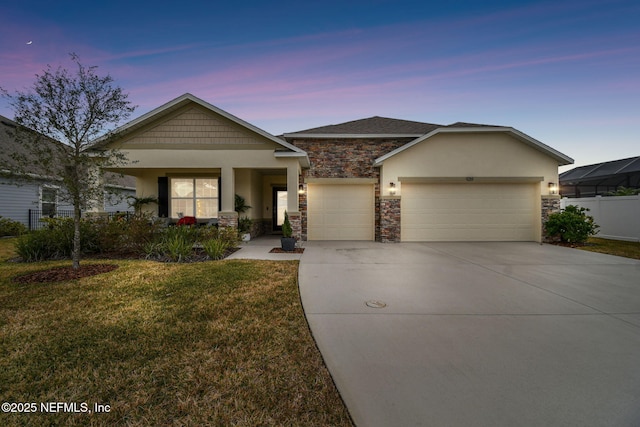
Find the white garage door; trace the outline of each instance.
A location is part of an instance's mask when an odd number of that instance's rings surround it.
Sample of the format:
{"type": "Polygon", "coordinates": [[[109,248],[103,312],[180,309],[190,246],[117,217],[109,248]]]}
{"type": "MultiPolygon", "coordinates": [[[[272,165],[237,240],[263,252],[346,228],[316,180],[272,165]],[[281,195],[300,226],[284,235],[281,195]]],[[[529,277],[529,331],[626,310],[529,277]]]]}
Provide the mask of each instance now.
{"type": "Polygon", "coordinates": [[[401,241],[530,241],[535,240],[536,221],[540,220],[537,210],[536,195],[536,186],[531,184],[402,184],[402,192],[401,205],[401,241]]]}
{"type": "Polygon", "coordinates": [[[309,184],[307,190],[307,197],[308,221],[307,228],[309,240],[374,240],[374,190],[373,185],[344,185],[322,184],[309,184]]]}

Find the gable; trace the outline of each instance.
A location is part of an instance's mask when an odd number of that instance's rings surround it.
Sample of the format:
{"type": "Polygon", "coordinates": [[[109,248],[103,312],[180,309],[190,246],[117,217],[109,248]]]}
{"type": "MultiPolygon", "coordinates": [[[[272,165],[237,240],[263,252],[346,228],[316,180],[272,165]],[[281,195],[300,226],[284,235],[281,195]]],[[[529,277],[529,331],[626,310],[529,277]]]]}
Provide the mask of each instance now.
{"type": "Polygon", "coordinates": [[[276,143],[239,125],[228,119],[195,105],[191,104],[179,110],[148,124],[123,140],[123,147],[132,148],[161,148],[165,147],[180,148],[187,148],[192,147],[216,149],[244,148],[259,149],[273,149],[278,148],[276,143]]]}
{"type": "MultiPolygon", "coordinates": [[[[479,139],[487,140],[485,136],[496,139],[502,139],[506,138],[515,144],[519,143],[520,145],[525,146],[554,161],[557,166],[571,164],[573,163],[573,159],[523,133],[512,128],[505,127],[477,126],[469,127],[450,127],[440,128],[420,137],[409,143],[387,154],[376,159],[375,166],[381,166],[388,160],[416,146],[423,145],[442,138],[449,140],[454,140],[458,139],[468,141],[475,139],[479,139]]],[[[499,151],[495,150],[492,152],[499,155],[499,151]]],[[[490,152],[490,148],[486,147],[490,152]]]]}
{"type": "Polygon", "coordinates": [[[275,158],[295,157],[303,167],[308,167],[309,160],[306,153],[298,148],[231,114],[188,93],[178,97],[107,134],[95,140],[88,150],[99,152],[110,146],[120,148],[148,150],[165,149],[204,149],[208,150],[215,149],[233,150],[240,149],[273,150],[275,158]]]}
{"type": "Polygon", "coordinates": [[[503,133],[442,133],[432,137],[401,152],[385,161],[385,169],[398,169],[398,176],[434,176],[438,177],[457,176],[539,176],[557,172],[557,162],[547,155],[523,143],[509,134],[503,133]]]}

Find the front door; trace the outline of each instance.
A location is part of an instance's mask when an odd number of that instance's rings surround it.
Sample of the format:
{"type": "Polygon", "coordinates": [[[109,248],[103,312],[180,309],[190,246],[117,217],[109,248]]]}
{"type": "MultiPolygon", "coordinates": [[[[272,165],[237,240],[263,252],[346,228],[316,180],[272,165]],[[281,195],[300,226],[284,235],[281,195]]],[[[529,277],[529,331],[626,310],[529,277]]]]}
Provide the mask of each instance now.
{"type": "Polygon", "coordinates": [[[273,216],[272,220],[273,226],[273,231],[281,231],[284,220],[284,214],[287,207],[287,187],[273,187],[273,208],[272,212],[273,216]]]}

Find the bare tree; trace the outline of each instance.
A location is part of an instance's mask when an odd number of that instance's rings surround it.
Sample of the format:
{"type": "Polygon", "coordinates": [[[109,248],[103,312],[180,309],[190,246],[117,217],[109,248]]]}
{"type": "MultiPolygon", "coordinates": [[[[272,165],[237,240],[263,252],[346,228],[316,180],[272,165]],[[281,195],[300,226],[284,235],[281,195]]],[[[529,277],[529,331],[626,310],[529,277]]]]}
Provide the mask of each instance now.
{"type": "Polygon", "coordinates": [[[95,66],[87,67],[82,65],[77,55],[71,53],[71,58],[76,66],[75,73],[61,67],[54,69],[49,65],[27,91],[17,91],[13,94],[0,87],[1,94],[13,108],[17,125],[14,136],[20,145],[20,149],[11,154],[10,172],[14,178],[25,179],[34,178],[34,174],[57,177],[61,187],[61,197],[73,206],[74,216],[73,268],[77,270],[80,266],[80,228],[81,212],[103,200],[103,187],[100,183],[99,171],[103,168],[117,166],[127,160],[119,150],[87,150],[95,139],[100,138],[103,144],[113,136],[113,129],[122,121],[127,119],[135,108],[120,87],[114,86],[111,75],[97,76],[95,66]]]}

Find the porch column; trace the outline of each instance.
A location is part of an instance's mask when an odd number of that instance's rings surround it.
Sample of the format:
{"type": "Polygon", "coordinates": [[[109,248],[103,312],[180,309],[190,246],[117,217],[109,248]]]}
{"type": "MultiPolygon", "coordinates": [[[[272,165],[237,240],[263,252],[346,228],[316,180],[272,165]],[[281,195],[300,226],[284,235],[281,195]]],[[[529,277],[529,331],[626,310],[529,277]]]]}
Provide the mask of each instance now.
{"type": "Polygon", "coordinates": [[[104,192],[105,190],[103,172],[97,163],[93,163],[90,167],[87,174],[86,179],[92,187],[91,198],[88,202],[86,213],[92,216],[102,216],[107,215],[104,208],[104,203],[105,197],[104,192]]]}
{"type": "Polygon", "coordinates": [[[235,209],[235,172],[233,168],[234,167],[226,166],[221,169],[221,210],[218,216],[218,221],[219,227],[232,227],[237,228],[238,224],[238,215],[235,209]]]}
{"type": "Polygon", "coordinates": [[[287,166],[287,210],[289,215],[293,212],[299,212],[298,189],[299,184],[298,165],[297,163],[287,166]]]}
{"type": "Polygon", "coordinates": [[[293,231],[293,235],[297,240],[301,240],[302,236],[301,219],[301,214],[299,210],[299,197],[298,193],[299,185],[299,165],[297,161],[291,164],[287,168],[287,212],[293,231]]]}

